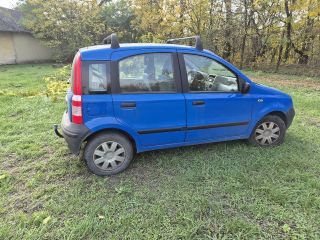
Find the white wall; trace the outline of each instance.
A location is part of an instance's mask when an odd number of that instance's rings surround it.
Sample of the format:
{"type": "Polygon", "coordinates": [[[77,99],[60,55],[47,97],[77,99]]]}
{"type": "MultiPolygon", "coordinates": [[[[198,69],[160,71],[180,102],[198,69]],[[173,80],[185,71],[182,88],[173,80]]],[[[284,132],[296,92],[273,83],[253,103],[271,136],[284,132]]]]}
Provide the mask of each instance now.
{"type": "Polygon", "coordinates": [[[13,33],[13,40],[15,49],[16,57],[16,62],[19,63],[43,61],[47,61],[51,59],[52,54],[49,48],[45,47],[39,40],[34,38],[31,34],[27,33],[13,33]]]}
{"type": "Polygon", "coordinates": [[[16,59],[14,47],[12,34],[9,32],[0,32],[0,64],[14,64],[16,59]]]}
{"type": "Polygon", "coordinates": [[[6,32],[0,32],[0,64],[13,64],[18,63],[39,62],[50,61],[52,53],[50,49],[46,47],[38,40],[33,37],[30,33],[6,32]]]}

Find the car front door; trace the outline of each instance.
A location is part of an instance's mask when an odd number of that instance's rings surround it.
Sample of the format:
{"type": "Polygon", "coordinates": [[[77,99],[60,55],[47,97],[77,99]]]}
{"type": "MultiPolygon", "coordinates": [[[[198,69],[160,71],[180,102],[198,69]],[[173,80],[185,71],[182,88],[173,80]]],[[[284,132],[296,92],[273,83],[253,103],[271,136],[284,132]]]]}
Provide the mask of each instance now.
{"type": "Polygon", "coordinates": [[[209,56],[200,55],[190,51],[190,52],[179,53],[179,59],[181,70],[181,74],[186,101],[187,121],[187,130],[186,141],[190,142],[195,141],[215,141],[242,138],[247,131],[251,117],[252,105],[249,94],[244,94],[239,91],[239,80],[236,74],[224,65],[209,56]]]}
{"type": "Polygon", "coordinates": [[[186,118],[186,109],[184,96],[181,91],[181,82],[177,55],[174,49],[163,50],[147,49],[142,50],[130,50],[114,52],[111,57],[113,68],[117,70],[117,74],[112,74],[114,82],[112,95],[115,115],[120,122],[134,129],[139,135],[141,143],[146,146],[170,144],[184,142],[185,138],[186,118]]]}

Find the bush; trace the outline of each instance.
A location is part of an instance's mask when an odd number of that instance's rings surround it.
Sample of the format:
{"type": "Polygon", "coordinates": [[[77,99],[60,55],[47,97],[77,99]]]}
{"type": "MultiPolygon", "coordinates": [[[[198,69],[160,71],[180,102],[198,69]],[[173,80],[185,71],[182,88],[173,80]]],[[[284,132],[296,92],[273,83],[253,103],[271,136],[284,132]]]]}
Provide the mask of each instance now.
{"type": "Polygon", "coordinates": [[[69,86],[67,81],[70,77],[71,67],[71,65],[67,65],[59,69],[57,73],[53,74],[54,75],[44,77],[45,83],[46,81],[46,95],[49,97],[54,101],[56,101],[58,97],[66,93],[66,91],[69,86]]]}

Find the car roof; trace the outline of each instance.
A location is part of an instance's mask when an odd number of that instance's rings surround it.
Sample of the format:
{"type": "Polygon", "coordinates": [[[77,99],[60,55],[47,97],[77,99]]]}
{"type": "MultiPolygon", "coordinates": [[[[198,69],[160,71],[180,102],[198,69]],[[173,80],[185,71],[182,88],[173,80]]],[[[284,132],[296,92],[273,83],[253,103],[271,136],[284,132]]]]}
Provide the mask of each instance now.
{"type": "MultiPolygon", "coordinates": [[[[86,47],[82,48],[79,50],[81,55],[82,60],[86,61],[87,60],[93,61],[96,60],[110,60],[110,59],[112,52],[118,51],[131,50],[152,49],[163,49],[180,50],[178,49],[185,50],[190,50],[197,51],[201,52],[201,51],[192,46],[181,45],[175,44],[169,44],[149,43],[123,43],[122,45],[121,43],[119,48],[111,48],[111,44],[98,45],[86,47]]],[[[204,52],[208,52],[207,50],[203,50],[204,52]]]]}

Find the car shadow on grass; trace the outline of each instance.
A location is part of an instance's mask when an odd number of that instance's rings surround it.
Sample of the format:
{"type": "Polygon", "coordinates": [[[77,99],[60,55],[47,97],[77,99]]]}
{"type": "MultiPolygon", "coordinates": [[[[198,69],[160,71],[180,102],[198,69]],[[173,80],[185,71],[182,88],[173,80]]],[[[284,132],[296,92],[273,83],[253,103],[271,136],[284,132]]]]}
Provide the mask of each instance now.
{"type": "MultiPolygon", "coordinates": [[[[128,179],[139,181],[141,180],[145,181],[152,180],[159,178],[169,177],[182,175],[193,170],[200,172],[207,172],[202,168],[213,169],[235,169],[236,166],[243,171],[247,171],[246,167],[249,167],[253,164],[261,164],[261,167],[273,167],[276,161],[285,161],[293,155],[297,146],[305,146],[307,142],[299,140],[295,135],[289,133],[284,144],[280,146],[271,148],[266,148],[251,146],[244,140],[240,140],[212,143],[168,149],[150,151],[136,154],[129,168],[123,172],[117,175],[108,178],[114,183],[128,179]]],[[[81,161],[81,173],[87,172],[84,161],[81,161]]]]}
{"type": "MultiPolygon", "coordinates": [[[[110,182],[115,183],[128,180],[138,183],[144,181],[181,176],[185,174],[193,171],[199,174],[209,172],[205,168],[214,171],[224,170],[249,172],[257,170],[252,168],[253,164],[257,168],[263,169],[272,168],[276,165],[284,171],[287,165],[293,164],[299,161],[299,154],[308,154],[316,144],[310,139],[303,138],[295,131],[289,131],[286,136],[285,142],[281,146],[270,148],[255,147],[250,145],[244,140],[240,140],[212,143],[189,146],[160,150],[137,153],[128,169],[121,173],[110,177],[106,177],[110,182]]],[[[82,159],[83,155],[80,154],[79,161],[73,166],[77,168],[76,172],[78,177],[92,178],[93,176],[87,169],[86,165],[82,159]]],[[[101,180],[101,177],[96,178],[101,180]]]]}

